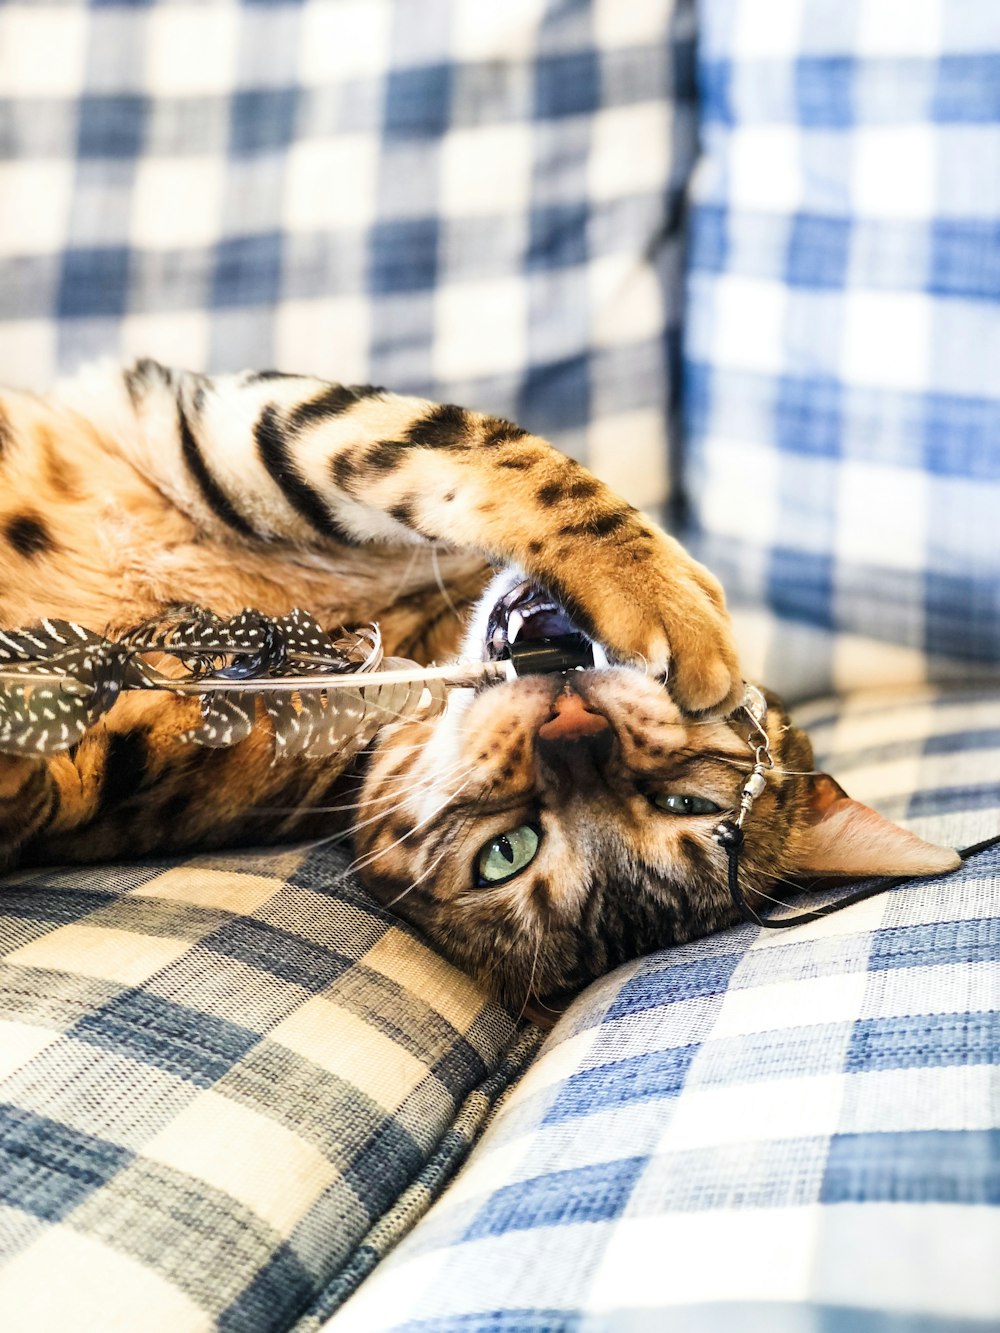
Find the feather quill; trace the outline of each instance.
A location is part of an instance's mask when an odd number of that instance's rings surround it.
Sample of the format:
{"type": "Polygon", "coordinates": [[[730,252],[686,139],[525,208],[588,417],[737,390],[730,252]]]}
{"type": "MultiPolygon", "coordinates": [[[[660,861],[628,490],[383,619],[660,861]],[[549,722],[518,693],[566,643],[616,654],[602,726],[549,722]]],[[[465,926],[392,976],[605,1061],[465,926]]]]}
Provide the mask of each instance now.
{"type": "Polygon", "coordinates": [[[445,709],[448,688],[510,674],[506,663],[492,662],[427,668],[400,658],[385,659],[377,625],[330,634],[309,614],[299,609],[272,619],[248,608],[228,621],[202,608],[184,604],[115,638],[104,638],[72,622],[45,619],[31,629],[0,630],[0,752],[51,756],[72,747],[114,705],[123,690],[153,689],[200,697],[201,719],[180,739],[215,749],[240,743],[267,717],[276,760],[297,755],[320,757],[365,747],[383,726],[402,720],[433,717],[445,709]]]}

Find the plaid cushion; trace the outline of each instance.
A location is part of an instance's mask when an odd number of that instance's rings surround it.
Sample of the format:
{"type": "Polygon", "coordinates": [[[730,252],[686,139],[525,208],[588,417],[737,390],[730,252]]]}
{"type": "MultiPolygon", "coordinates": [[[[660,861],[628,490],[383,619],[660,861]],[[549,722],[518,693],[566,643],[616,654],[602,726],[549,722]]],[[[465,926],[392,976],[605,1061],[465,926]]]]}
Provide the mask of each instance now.
{"type": "Polygon", "coordinates": [[[771,611],[742,618],[750,673],[798,696],[947,675],[1000,664],[1000,450],[1000,319],[1000,7],[992,0],[887,0],[833,4],[821,0],[705,0],[699,33],[704,155],[695,176],[686,331],[686,403],[693,525],[705,556],[740,604],[771,611]]]}
{"type": "Polygon", "coordinates": [[[0,195],[4,202],[0,260],[0,360],[5,381],[39,387],[93,355],[147,356],[205,371],[272,366],[341,380],[379,383],[509,415],[578,453],[637,504],[657,505],[666,491],[668,421],[679,340],[679,204],[694,155],[693,0],[483,3],[479,0],[270,0],[266,3],[84,0],[0,4],[0,195]]]}
{"type": "Polygon", "coordinates": [[[974,845],[1000,834],[1000,701],[995,688],[964,687],[943,689],[927,688],[894,693],[864,692],[839,700],[817,700],[797,710],[796,720],[810,732],[819,763],[833,773],[851,796],[866,803],[930,841],[959,848],[974,845]]]}
{"type": "Polygon", "coordinates": [[[297,849],[102,869],[21,872],[0,887],[0,1319],[5,1329],[191,1333],[212,1328],[264,1333],[330,1312],[439,1193],[483,1125],[495,1100],[530,1058],[538,1039],[373,902],[345,874],[341,853],[297,849]]]}
{"type": "MultiPolygon", "coordinates": [[[[818,922],[782,933],[746,926],[628,965],[589,989],[558,1026],[446,1195],[329,1324],[330,1333],[615,1333],[675,1329],[690,1333],[816,1333],[951,1333],[1000,1325],[1000,863],[996,845],[946,879],[911,883],[818,922]]],[[[824,758],[853,790],[866,771],[868,792],[899,813],[905,798],[921,829],[1000,834],[1000,694],[847,703],[836,719],[829,706],[814,710],[820,736],[845,748],[824,758]],[[930,784],[904,797],[908,777],[930,784]]]]}

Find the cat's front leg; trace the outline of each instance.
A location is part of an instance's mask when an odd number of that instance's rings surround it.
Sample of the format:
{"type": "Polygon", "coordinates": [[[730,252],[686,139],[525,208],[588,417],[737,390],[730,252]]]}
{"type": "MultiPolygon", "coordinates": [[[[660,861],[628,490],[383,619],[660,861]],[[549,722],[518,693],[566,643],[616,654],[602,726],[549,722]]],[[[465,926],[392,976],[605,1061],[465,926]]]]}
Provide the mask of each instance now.
{"type": "Polygon", "coordinates": [[[510,422],[460,408],[392,394],[367,386],[347,388],[303,377],[254,374],[211,378],[172,372],[146,361],[123,375],[117,397],[127,415],[140,421],[129,448],[130,460],[207,527],[238,542],[292,541],[335,551],[346,543],[431,541],[479,552],[494,564],[517,566],[556,595],[576,621],[620,660],[639,663],[666,680],[677,705],[691,713],[732,709],[741,697],[740,673],[722,593],[716,580],[674,541],[577,463],[510,422]]]}
{"type": "Polygon", "coordinates": [[[675,702],[687,712],[729,711],[740,701],[743,686],[722,590],[715,578],[675,541],[586,470],[544,441],[502,421],[452,407],[430,407],[415,420],[398,399],[401,418],[388,435],[381,420],[379,437],[362,448],[340,446],[330,466],[349,498],[373,506],[419,536],[477,550],[495,564],[514,564],[556,596],[574,620],[620,660],[639,663],[666,680],[675,702]]]}

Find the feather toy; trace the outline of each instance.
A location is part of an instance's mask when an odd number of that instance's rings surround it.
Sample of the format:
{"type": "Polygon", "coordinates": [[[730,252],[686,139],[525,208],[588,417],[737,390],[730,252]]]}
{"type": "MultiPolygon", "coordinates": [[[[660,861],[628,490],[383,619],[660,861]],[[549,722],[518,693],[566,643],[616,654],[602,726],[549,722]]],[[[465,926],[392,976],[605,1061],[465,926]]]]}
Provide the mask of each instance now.
{"type": "Polygon", "coordinates": [[[298,609],[273,619],[249,609],[228,620],[197,606],[180,606],[115,638],[104,638],[69,621],[45,619],[30,629],[0,632],[0,753],[51,756],[74,746],[126,690],[157,690],[200,697],[201,718],[181,739],[207,747],[225,747],[245,740],[263,715],[269,719],[276,759],[296,755],[317,757],[367,745],[381,727],[398,720],[434,717],[446,707],[447,688],[474,685],[487,679],[509,679],[517,670],[510,660],[425,667],[405,659],[384,657],[379,630],[373,625],[330,635],[310,614],[298,609]]]}

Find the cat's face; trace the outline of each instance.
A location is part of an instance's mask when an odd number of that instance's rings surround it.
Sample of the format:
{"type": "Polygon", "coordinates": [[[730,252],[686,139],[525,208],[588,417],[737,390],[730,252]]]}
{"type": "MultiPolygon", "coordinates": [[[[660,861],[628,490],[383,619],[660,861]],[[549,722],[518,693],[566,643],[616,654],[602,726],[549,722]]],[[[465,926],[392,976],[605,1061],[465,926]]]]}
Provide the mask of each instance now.
{"type": "MultiPolygon", "coordinates": [[[[745,712],[709,721],[684,718],[662,684],[632,668],[614,666],[559,675],[540,675],[454,694],[447,715],[433,723],[401,725],[386,734],[367,774],[355,843],[362,878],[380,900],[415,923],[464,968],[483,979],[514,1010],[554,1003],[625,960],[712,932],[737,919],[726,885],[726,857],[712,835],[719,820],[738,809],[740,791],[752,766],[752,723],[745,712]]],[[[740,874],[748,899],[759,903],[782,880],[833,869],[830,850],[817,848],[818,829],[853,806],[834,785],[817,787],[809,741],[770,695],[767,726],[775,767],[746,827],[740,874]]],[[[488,656],[502,649],[515,575],[504,575],[489,588],[473,620],[463,654],[488,656]]],[[[887,851],[873,872],[898,866],[900,851],[887,851]]],[[[536,613],[535,631],[558,632],[559,624],[536,613]]]]}

